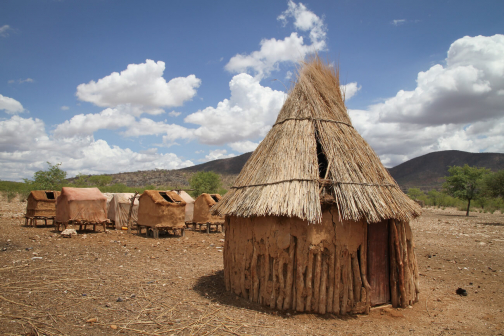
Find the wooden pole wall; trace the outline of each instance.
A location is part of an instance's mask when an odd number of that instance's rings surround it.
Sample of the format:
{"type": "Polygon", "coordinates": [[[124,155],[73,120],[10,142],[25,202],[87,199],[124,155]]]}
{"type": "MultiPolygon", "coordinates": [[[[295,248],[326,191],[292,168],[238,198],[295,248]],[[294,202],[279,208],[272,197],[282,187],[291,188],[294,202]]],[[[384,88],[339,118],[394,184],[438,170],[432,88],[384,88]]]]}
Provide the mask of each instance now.
{"type": "MultiPolygon", "coordinates": [[[[362,243],[356,246],[348,246],[344,243],[323,240],[317,244],[306,243],[306,237],[292,235],[280,247],[275,245],[276,239],[254,239],[255,235],[251,233],[244,237],[237,230],[244,231],[243,227],[235,228],[232,222],[226,221],[226,238],[224,256],[224,271],[226,288],[248,300],[279,310],[291,310],[300,312],[331,313],[344,315],[351,313],[368,313],[370,308],[370,299],[372,292],[367,276],[367,237],[362,237],[362,243]]],[[[392,305],[396,307],[405,307],[418,301],[419,288],[418,271],[409,224],[391,220],[389,227],[390,289],[392,305]]],[[[276,236],[269,233],[263,237],[276,236]]]]}

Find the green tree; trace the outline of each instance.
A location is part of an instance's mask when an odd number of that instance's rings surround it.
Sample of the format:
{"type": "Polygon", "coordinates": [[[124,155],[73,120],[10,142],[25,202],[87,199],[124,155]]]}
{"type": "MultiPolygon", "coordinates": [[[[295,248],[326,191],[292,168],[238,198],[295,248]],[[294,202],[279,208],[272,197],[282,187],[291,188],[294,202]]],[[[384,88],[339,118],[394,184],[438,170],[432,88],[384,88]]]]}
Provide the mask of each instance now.
{"type": "Polygon", "coordinates": [[[198,172],[193,175],[190,179],[190,186],[192,190],[193,188],[192,195],[196,197],[203,193],[217,193],[220,188],[222,183],[219,175],[213,172],[198,172]]]}
{"type": "Polygon", "coordinates": [[[504,201],[504,170],[500,170],[500,171],[490,174],[488,174],[485,178],[485,187],[486,191],[489,195],[489,196],[502,198],[504,201]]]}
{"type": "Polygon", "coordinates": [[[45,171],[41,170],[34,173],[34,180],[24,179],[24,182],[30,186],[32,190],[59,190],[66,183],[65,179],[67,174],[68,173],[60,169],[61,163],[53,165],[48,161],[49,169],[45,171]]]}
{"type": "Polygon", "coordinates": [[[484,178],[491,171],[485,168],[472,167],[466,164],[463,166],[453,166],[448,169],[449,176],[445,176],[446,182],[442,185],[447,194],[463,200],[467,200],[467,207],[466,216],[469,216],[470,204],[472,200],[478,197],[482,189],[484,178]]]}
{"type": "Polygon", "coordinates": [[[81,173],[78,173],[75,178],[72,182],[72,184],[76,187],[85,187],[89,185],[87,180],[87,176],[81,173]]]}
{"type": "Polygon", "coordinates": [[[112,181],[112,176],[102,175],[93,175],[88,178],[88,180],[91,184],[92,185],[101,187],[104,186],[109,185],[112,181]]]}
{"type": "Polygon", "coordinates": [[[432,189],[427,193],[428,201],[429,199],[429,204],[433,206],[440,206],[441,204],[441,200],[444,195],[438,191],[434,189],[432,189]]]}
{"type": "Polygon", "coordinates": [[[428,200],[427,196],[421,189],[417,188],[409,188],[407,192],[407,196],[413,200],[416,201],[423,201],[426,205],[428,200]]]}

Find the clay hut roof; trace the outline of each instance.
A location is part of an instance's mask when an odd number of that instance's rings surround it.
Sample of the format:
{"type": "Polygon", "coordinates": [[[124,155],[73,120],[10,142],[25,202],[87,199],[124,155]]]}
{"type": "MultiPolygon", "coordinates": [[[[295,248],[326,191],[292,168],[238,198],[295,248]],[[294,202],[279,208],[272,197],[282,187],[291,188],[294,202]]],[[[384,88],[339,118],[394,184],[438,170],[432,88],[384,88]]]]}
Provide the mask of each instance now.
{"type": "Polygon", "coordinates": [[[219,194],[211,194],[203,193],[197,198],[200,198],[201,197],[207,204],[210,207],[218,203],[222,198],[223,197],[219,194]]]}
{"type": "Polygon", "coordinates": [[[346,109],[340,87],[338,69],[328,66],[317,57],[303,65],[297,76],[297,83],[290,91],[274,125],[244,166],[234,185],[212,209],[215,214],[244,217],[273,215],[278,216],[298,217],[311,223],[320,223],[322,215],[320,191],[322,186],[328,185],[338,210],[339,218],[345,220],[376,222],[386,219],[410,220],[420,215],[420,208],[403,193],[373,150],[354,128],[346,109]]]}
{"type": "Polygon", "coordinates": [[[166,206],[185,206],[186,203],[176,192],[172,191],[147,190],[145,190],[141,197],[146,197],[146,196],[150,197],[155,204],[166,206]]]}
{"type": "Polygon", "coordinates": [[[106,200],[108,198],[97,188],[81,188],[63,187],[62,190],[61,195],[64,195],[68,201],[75,201],[73,200],[82,201],[106,200]]]}
{"type": "Polygon", "coordinates": [[[56,202],[56,200],[60,193],[59,191],[47,190],[34,190],[32,191],[31,191],[29,196],[30,196],[36,201],[52,202],[56,202]]]}

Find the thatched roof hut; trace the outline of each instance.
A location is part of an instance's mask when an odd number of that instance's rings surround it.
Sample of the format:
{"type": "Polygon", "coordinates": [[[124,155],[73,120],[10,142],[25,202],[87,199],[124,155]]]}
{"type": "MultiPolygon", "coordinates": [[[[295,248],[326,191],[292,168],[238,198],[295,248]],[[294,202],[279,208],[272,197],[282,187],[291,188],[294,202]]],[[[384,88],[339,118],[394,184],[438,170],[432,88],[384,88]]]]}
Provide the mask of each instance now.
{"type": "Polygon", "coordinates": [[[404,194],[372,149],[353,127],[345,107],[337,70],[326,65],[317,57],[301,68],[296,83],[285,102],[274,125],[247,162],[229,192],[212,208],[215,214],[226,215],[226,228],[224,260],[225,287],[238,295],[274,308],[323,313],[369,312],[370,306],[390,302],[395,306],[405,306],[418,300],[418,273],[409,221],[420,215],[420,208],[404,194]]]}
{"type": "Polygon", "coordinates": [[[185,207],[186,203],[176,192],[170,191],[146,190],[139,198],[138,225],[159,228],[181,229],[185,227],[185,207]]]}
{"type": "Polygon", "coordinates": [[[210,194],[204,193],[197,197],[194,206],[194,215],[193,220],[195,223],[202,224],[210,223],[211,224],[220,223],[224,223],[224,216],[218,215],[213,215],[210,210],[210,209],[222,199],[222,196],[218,194],[210,194]]]}
{"type": "Polygon", "coordinates": [[[31,191],[27,199],[27,206],[26,217],[54,217],[56,213],[56,200],[60,193],[59,191],[47,190],[35,190],[31,191]]]}
{"type": "Polygon", "coordinates": [[[98,188],[79,188],[63,187],[61,193],[56,202],[56,222],[64,225],[65,227],[69,224],[79,224],[82,228],[82,225],[93,225],[94,229],[97,224],[103,225],[105,230],[105,225],[108,221],[106,207],[107,197],[103,195],[98,188]]]}
{"type": "MultiPolygon", "coordinates": [[[[113,222],[116,229],[120,229],[128,226],[128,221],[131,205],[131,199],[136,195],[133,193],[114,193],[109,205],[108,210],[108,218],[113,222]]],[[[135,198],[132,209],[131,213],[132,221],[137,222],[138,218],[138,214],[139,202],[137,198],[135,198]]]]}

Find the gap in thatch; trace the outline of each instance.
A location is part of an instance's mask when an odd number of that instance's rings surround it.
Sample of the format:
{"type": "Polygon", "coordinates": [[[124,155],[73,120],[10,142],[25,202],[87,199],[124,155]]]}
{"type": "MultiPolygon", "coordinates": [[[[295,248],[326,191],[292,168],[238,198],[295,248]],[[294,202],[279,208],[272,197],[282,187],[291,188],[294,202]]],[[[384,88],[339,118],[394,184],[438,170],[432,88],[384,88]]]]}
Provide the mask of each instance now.
{"type": "Polygon", "coordinates": [[[219,199],[215,196],[217,195],[210,195],[211,197],[215,202],[219,202],[219,199]]]}
{"type": "Polygon", "coordinates": [[[49,199],[54,200],[55,198],[54,192],[46,192],[48,191],[45,192],[47,199],[49,199]]]}
{"type": "Polygon", "coordinates": [[[159,192],[159,193],[163,198],[164,199],[168,202],[173,203],[178,203],[180,202],[175,202],[170,196],[165,193],[167,192],[159,192]]]}
{"type": "Polygon", "coordinates": [[[319,134],[316,134],[317,154],[317,158],[319,173],[319,177],[323,180],[326,176],[328,165],[328,160],[326,156],[323,151],[322,146],[319,140],[318,135],[319,134]]]}

